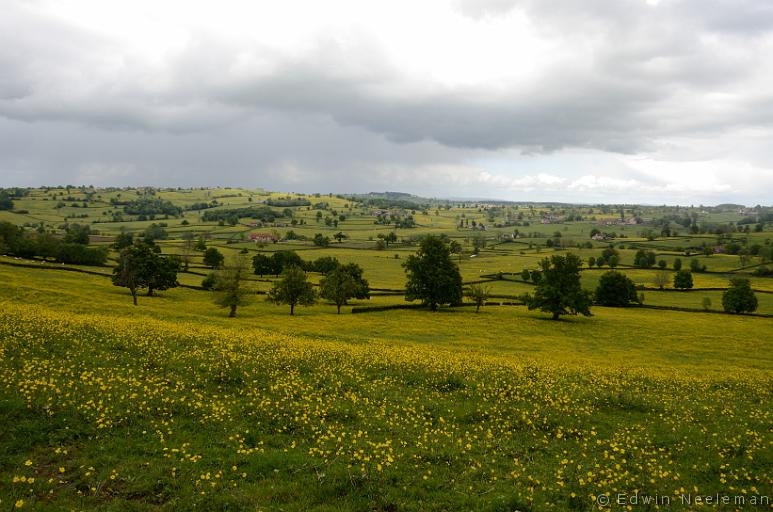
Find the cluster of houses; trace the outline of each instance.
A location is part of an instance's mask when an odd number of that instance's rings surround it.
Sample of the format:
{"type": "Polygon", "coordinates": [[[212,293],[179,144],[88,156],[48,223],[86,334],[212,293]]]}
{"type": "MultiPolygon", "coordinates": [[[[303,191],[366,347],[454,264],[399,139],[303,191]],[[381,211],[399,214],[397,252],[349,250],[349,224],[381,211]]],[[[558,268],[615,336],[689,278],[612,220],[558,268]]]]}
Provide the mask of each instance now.
{"type": "Polygon", "coordinates": [[[543,217],[542,217],[540,221],[541,224],[559,224],[564,222],[566,217],[564,216],[560,216],[548,215],[543,217]]]}
{"type": "Polygon", "coordinates": [[[275,243],[279,241],[279,236],[275,233],[267,233],[250,233],[250,240],[255,243],[275,243]]]}
{"type": "Polygon", "coordinates": [[[639,223],[635,217],[631,217],[627,219],[613,218],[609,219],[602,219],[597,222],[601,225],[636,225],[639,223]]]}

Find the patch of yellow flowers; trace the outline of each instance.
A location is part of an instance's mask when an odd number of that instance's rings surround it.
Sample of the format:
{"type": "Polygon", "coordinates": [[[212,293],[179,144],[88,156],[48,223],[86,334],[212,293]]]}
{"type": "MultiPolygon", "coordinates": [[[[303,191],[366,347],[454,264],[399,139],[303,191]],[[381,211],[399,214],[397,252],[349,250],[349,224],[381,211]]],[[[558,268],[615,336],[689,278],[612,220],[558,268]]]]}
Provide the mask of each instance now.
{"type": "MultiPolygon", "coordinates": [[[[0,397],[19,397],[43,419],[70,412],[87,419],[97,437],[109,437],[112,432],[140,430],[148,443],[146,464],[162,464],[174,480],[184,479],[200,493],[228,491],[250,483],[249,465],[275,451],[308,461],[297,469],[324,487],[327,473],[336,468],[362,481],[408,489],[439,489],[486,501],[492,490],[516,497],[538,510],[563,510],[575,501],[588,509],[600,493],[752,493],[771,488],[771,372],[753,371],[706,377],[675,369],[581,367],[548,360],[491,355],[424,344],[348,343],[289,336],[257,329],[244,330],[56,312],[42,308],[5,304],[0,319],[0,397]],[[182,422],[222,433],[217,452],[180,426],[182,422]]],[[[77,493],[85,497],[121,492],[121,475],[116,469],[68,466],[68,447],[55,446],[45,461],[31,451],[13,474],[0,473],[0,491],[10,489],[17,509],[32,501],[54,499],[58,493],[77,493]],[[81,488],[68,485],[76,478],[90,483],[81,488]]]]}

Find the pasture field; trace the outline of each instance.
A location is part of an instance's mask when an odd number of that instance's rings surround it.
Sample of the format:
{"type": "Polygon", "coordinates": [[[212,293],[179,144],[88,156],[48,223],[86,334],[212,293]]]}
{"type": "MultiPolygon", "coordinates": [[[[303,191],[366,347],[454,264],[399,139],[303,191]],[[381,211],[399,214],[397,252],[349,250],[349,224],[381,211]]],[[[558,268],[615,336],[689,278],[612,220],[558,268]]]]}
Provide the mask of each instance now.
{"type": "Polygon", "coordinates": [[[592,510],[598,493],[741,493],[750,497],[766,492],[771,486],[771,326],[767,319],[730,316],[719,336],[699,314],[668,312],[656,318],[642,310],[611,311],[600,307],[595,317],[552,324],[523,308],[485,308],[479,316],[470,311],[434,314],[397,311],[349,316],[345,330],[331,313],[315,307],[289,322],[264,321],[263,307],[230,323],[192,299],[197,292],[177,289],[160,300],[176,300],[180,307],[143,301],[140,314],[120,307],[114,316],[97,296],[90,312],[61,298],[43,306],[23,303],[31,292],[3,304],[0,332],[3,432],[0,438],[0,490],[6,506],[20,501],[40,510],[70,508],[130,509],[435,510],[592,510]],[[680,336],[668,332],[675,323],[684,325],[680,336]]]}
{"type": "Polygon", "coordinates": [[[635,492],[674,496],[678,493],[763,495],[771,488],[771,385],[773,381],[773,322],[765,318],[633,309],[595,308],[593,317],[554,322],[522,307],[484,307],[479,315],[469,308],[432,314],[425,311],[389,311],[340,317],[328,306],[305,307],[296,318],[257,297],[236,319],[226,319],[201,291],[174,288],[130,308],[125,292],[98,276],[0,266],[2,287],[0,390],[4,430],[0,436],[0,493],[4,507],[19,503],[37,510],[82,509],[127,510],[229,509],[296,510],[593,510],[600,493],[635,492]]]}
{"type": "MultiPolygon", "coordinates": [[[[492,511],[637,510],[613,502],[619,494],[661,497],[660,504],[643,510],[692,510],[684,496],[742,496],[729,510],[769,510],[773,474],[773,278],[751,273],[769,260],[770,224],[748,224],[749,213],[730,209],[585,205],[489,204],[435,200],[391,207],[333,194],[295,194],[242,189],[99,189],[68,187],[29,190],[0,219],[61,238],[71,223],[89,224],[94,238],[90,245],[108,245],[123,230],[136,235],[159,223],[167,233],[156,242],[164,255],[185,255],[190,270],[178,273],[179,287],[143,296],[134,308],[127,290],[110,284],[118,253],[111,248],[106,266],[63,264],[49,259],[0,256],[0,510],[253,510],[492,511]],[[244,283],[249,300],[231,319],[199,285],[211,271],[190,241],[199,239],[228,257],[245,250],[248,257],[291,249],[307,261],[326,256],[361,266],[372,290],[370,299],[350,301],[340,315],[325,301],[295,311],[266,302],[265,295],[277,277],[252,275],[244,283]],[[582,258],[581,286],[592,291],[609,267],[587,268],[587,261],[612,245],[618,251],[618,270],[633,280],[644,297],[644,307],[610,308],[594,306],[590,317],[570,317],[557,322],[520,304],[520,296],[535,289],[520,271],[537,269],[542,258],[571,251],[582,258]],[[453,256],[466,286],[481,282],[492,296],[477,314],[470,304],[440,310],[398,309],[352,313],[352,307],[406,305],[404,264],[423,234],[444,235],[461,249],[453,256]],[[748,277],[760,303],[755,315],[723,314],[721,296],[733,276],[748,277]],[[273,200],[276,221],[204,221],[205,212],[261,207],[273,200]],[[668,282],[661,291],[653,280],[660,269],[633,267],[637,250],[650,249],[667,264],[668,282]],[[694,290],[673,291],[673,262],[678,257],[686,269],[693,258],[709,270],[693,273],[694,290]],[[172,202],[178,215],[127,215],[125,204],[149,199],[172,202]],[[278,244],[250,242],[250,233],[277,234],[278,244]],[[415,222],[412,228],[382,224],[389,215],[415,222]],[[398,241],[378,246],[379,236],[392,232],[398,241]],[[311,242],[318,233],[331,239],[326,247],[311,242]],[[607,240],[590,240],[593,229],[611,235],[607,240]],[[692,218],[692,233],[678,222],[692,218]]],[[[310,270],[306,275],[315,286],[323,276],[310,270]]]]}

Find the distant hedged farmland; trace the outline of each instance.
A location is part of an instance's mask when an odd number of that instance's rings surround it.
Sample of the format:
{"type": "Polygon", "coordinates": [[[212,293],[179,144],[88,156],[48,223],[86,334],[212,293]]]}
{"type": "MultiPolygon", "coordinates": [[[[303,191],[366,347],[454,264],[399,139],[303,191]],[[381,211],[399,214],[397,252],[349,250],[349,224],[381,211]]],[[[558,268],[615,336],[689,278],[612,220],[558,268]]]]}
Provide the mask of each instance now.
{"type": "Polygon", "coordinates": [[[353,195],[272,193],[260,190],[49,187],[0,191],[0,371],[0,461],[0,508],[70,509],[497,510],[586,510],[627,508],[612,499],[618,495],[671,496],[670,507],[690,509],[678,496],[744,496],[739,508],[752,508],[773,489],[771,419],[773,307],[773,208],[735,205],[699,206],[579,205],[436,200],[395,193],[353,195]]]}

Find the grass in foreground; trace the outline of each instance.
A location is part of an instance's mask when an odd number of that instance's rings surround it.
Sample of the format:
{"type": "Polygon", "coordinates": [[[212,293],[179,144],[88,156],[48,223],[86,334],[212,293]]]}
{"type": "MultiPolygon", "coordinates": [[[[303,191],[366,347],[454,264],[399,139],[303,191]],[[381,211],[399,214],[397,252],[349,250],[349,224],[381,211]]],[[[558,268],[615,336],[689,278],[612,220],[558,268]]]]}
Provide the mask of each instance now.
{"type": "MultiPolygon", "coordinates": [[[[723,336],[684,338],[683,357],[697,349],[692,361],[650,363],[664,344],[643,334],[622,341],[639,348],[619,357],[595,357],[588,350],[573,362],[566,350],[583,342],[566,334],[572,330],[592,336],[599,353],[610,352],[617,340],[590,322],[562,323],[534,320],[545,327],[530,335],[523,330],[502,344],[517,340],[541,350],[498,351],[491,341],[476,348],[474,334],[464,343],[356,338],[350,334],[344,342],[257,328],[254,321],[225,326],[204,326],[154,319],[67,312],[6,301],[0,314],[0,471],[0,509],[18,504],[43,510],[76,509],[131,510],[459,510],[592,510],[597,494],[622,492],[670,495],[680,492],[758,495],[771,489],[771,369],[769,360],[757,357],[770,352],[767,319],[752,319],[754,336],[740,351],[723,336]]],[[[639,310],[619,319],[618,328],[645,322],[639,310]]],[[[434,323],[462,316],[422,314],[434,323]]],[[[487,319],[503,320],[497,311],[487,319]]],[[[319,322],[322,313],[306,316],[319,322]]],[[[442,333],[437,323],[426,328],[442,333]]]]}

